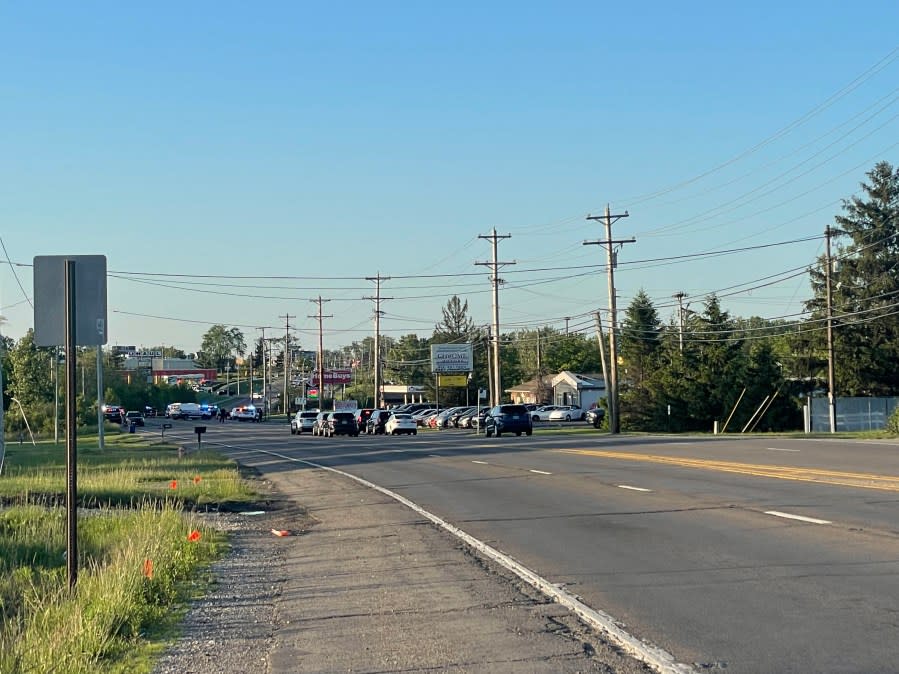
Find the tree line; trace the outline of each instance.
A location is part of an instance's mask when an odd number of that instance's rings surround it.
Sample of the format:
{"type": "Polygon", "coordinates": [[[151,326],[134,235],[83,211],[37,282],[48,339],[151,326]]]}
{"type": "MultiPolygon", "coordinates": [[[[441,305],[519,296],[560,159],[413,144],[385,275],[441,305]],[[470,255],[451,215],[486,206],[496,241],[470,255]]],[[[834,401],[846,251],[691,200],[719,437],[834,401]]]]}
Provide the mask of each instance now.
{"type": "MultiPolygon", "coordinates": [[[[802,319],[793,321],[731,316],[715,295],[704,298],[701,312],[688,312],[663,322],[650,298],[641,289],[622,314],[618,333],[621,425],[624,430],[661,431],[709,431],[716,420],[735,431],[751,424],[758,430],[799,429],[803,396],[826,394],[827,343],[825,326],[829,311],[833,322],[836,392],[840,396],[898,395],[899,391],[899,262],[899,170],[882,161],[866,174],[858,195],[845,199],[830,231],[835,245],[829,270],[823,254],[808,271],[812,294],[802,319]],[[831,304],[827,306],[826,270],[830,272],[831,304]],[[760,408],[766,412],[756,421],[760,408]]],[[[421,385],[433,401],[434,379],[430,371],[430,344],[473,343],[475,366],[468,389],[440,390],[441,403],[464,403],[476,390],[487,387],[488,331],[470,318],[467,302],[454,295],[442,309],[442,317],[429,337],[410,334],[397,338],[381,336],[381,353],[375,356],[372,336],[324,353],[326,365],[352,366],[355,381],[339,393],[372,407],[375,358],[380,357],[384,383],[421,385]]],[[[601,374],[600,351],[591,329],[568,333],[546,326],[503,333],[500,337],[503,389],[565,370],[586,374],[601,374]]],[[[31,332],[16,343],[4,338],[4,407],[8,409],[12,395],[28,409],[46,410],[53,397],[51,367],[53,350],[34,347],[31,332]]],[[[204,335],[198,363],[219,370],[238,367],[238,358],[260,372],[266,346],[261,338],[254,341],[248,355],[246,338],[239,329],[216,324],[204,335]]],[[[106,395],[109,401],[127,406],[190,400],[194,391],[160,387],[127,378],[111,364],[106,395]]],[[[95,388],[79,398],[79,409],[88,417],[95,388]]],[[[538,395],[550,402],[551,390],[538,385],[538,395]]],[[[89,349],[82,367],[93,371],[89,349]]],[[[291,385],[287,394],[292,397],[303,390],[291,385]]],[[[283,345],[276,359],[283,364],[283,345]]],[[[302,363],[307,373],[311,362],[302,363]]]]}

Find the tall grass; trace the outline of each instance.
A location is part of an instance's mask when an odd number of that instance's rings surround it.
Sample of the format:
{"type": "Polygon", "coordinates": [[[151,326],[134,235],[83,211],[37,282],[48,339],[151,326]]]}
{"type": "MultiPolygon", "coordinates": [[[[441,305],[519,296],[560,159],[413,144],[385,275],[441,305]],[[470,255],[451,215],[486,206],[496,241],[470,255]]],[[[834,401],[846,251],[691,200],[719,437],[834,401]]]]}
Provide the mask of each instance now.
{"type": "Polygon", "coordinates": [[[221,552],[222,540],[218,535],[199,526],[195,519],[182,513],[177,502],[172,500],[131,511],[105,509],[79,520],[79,573],[76,589],[69,591],[65,571],[65,517],[61,510],[33,506],[12,508],[0,513],[0,673],[63,672],[67,674],[93,674],[121,669],[121,658],[134,648],[142,634],[165,618],[186,589],[185,580],[221,552]],[[196,528],[201,534],[199,541],[188,541],[188,534],[196,528]]]}
{"type": "MultiPolygon", "coordinates": [[[[147,497],[165,498],[175,495],[189,505],[219,504],[252,500],[253,494],[241,478],[234,462],[212,452],[193,452],[180,458],[173,448],[148,447],[144,445],[101,450],[94,447],[78,448],[78,490],[80,503],[87,505],[130,505],[147,497]],[[177,486],[172,490],[173,480],[177,486]]],[[[40,443],[36,446],[11,446],[0,484],[0,499],[17,504],[58,502],[65,493],[66,481],[65,450],[50,443],[40,443]]]]}
{"type": "Polygon", "coordinates": [[[235,463],[211,452],[196,452],[180,458],[174,446],[151,445],[141,436],[130,434],[108,438],[106,450],[79,438],[78,455],[78,583],[71,591],[66,578],[66,528],[65,513],[66,461],[64,445],[45,442],[8,446],[7,458],[0,484],[0,674],[64,673],[69,674],[113,674],[150,670],[149,654],[159,649],[160,626],[171,627],[198,577],[198,571],[224,550],[224,537],[200,526],[198,516],[185,512],[202,505],[252,501],[255,496],[240,476],[235,463]],[[199,541],[187,539],[192,530],[200,531],[199,541]]]}

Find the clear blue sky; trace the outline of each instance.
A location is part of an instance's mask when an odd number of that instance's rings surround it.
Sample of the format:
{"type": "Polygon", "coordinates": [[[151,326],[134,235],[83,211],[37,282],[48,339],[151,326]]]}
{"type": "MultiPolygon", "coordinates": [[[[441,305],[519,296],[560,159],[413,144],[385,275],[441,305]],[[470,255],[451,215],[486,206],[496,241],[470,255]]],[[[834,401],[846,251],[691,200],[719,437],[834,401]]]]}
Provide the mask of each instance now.
{"type": "MultiPolygon", "coordinates": [[[[653,298],[663,319],[672,317],[673,294],[683,290],[696,305],[714,291],[733,315],[775,317],[798,314],[809,292],[807,275],[778,280],[822,254],[822,231],[878,159],[899,163],[899,2],[880,0],[860,6],[845,2],[679,3],[368,2],[7,3],[0,7],[0,234],[11,262],[29,265],[35,255],[104,254],[108,257],[110,344],[169,344],[194,351],[211,323],[238,325],[253,339],[258,326],[282,326],[289,313],[305,346],[316,347],[315,298],[332,299],[325,306],[325,348],[336,348],[372,334],[373,284],[363,277],[385,274],[382,330],[388,335],[430,334],[453,293],[467,300],[476,323],[491,322],[489,271],[473,262],[490,260],[490,245],[478,235],[510,234],[499,246],[505,284],[500,299],[502,330],[545,325],[592,331],[591,311],[608,307],[603,248],[581,244],[603,234],[587,213],[630,211],[613,230],[615,238],[637,238],[620,251],[616,280],[622,309],[641,287],[653,298]],[[695,254],[810,238],[815,240],[697,258],[695,254]]],[[[33,315],[12,271],[31,297],[32,269],[5,263],[0,266],[0,298],[6,333],[18,338],[33,324],[33,315]]]]}

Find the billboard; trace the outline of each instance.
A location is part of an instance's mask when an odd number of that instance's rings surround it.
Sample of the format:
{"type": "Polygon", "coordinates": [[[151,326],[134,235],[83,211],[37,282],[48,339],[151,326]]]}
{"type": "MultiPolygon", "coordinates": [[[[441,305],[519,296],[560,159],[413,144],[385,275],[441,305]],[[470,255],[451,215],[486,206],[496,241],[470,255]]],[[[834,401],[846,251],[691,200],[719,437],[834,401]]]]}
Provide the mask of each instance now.
{"type": "Polygon", "coordinates": [[[468,383],[468,375],[464,374],[438,374],[438,386],[443,387],[466,387],[468,383]]]}
{"type": "MultiPolygon", "coordinates": [[[[336,369],[324,370],[323,375],[325,385],[329,385],[352,384],[352,370],[348,368],[344,369],[336,369]]],[[[314,371],[310,379],[311,384],[315,385],[319,385],[318,378],[318,372],[314,371]]]]}
{"type": "Polygon", "coordinates": [[[431,344],[431,364],[433,373],[467,373],[473,370],[472,344],[431,344]]]}

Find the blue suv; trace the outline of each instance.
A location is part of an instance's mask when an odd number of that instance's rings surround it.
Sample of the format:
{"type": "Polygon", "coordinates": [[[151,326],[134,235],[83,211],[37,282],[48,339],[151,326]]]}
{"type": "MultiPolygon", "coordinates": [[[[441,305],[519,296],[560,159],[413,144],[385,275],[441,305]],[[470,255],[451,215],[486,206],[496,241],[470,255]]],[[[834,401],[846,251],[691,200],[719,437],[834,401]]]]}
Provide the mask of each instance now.
{"type": "Polygon", "coordinates": [[[484,420],[484,424],[486,436],[490,437],[495,434],[497,438],[504,433],[515,433],[517,437],[524,433],[528,436],[532,435],[533,427],[530,413],[523,404],[507,404],[493,407],[487,414],[484,420]]]}

